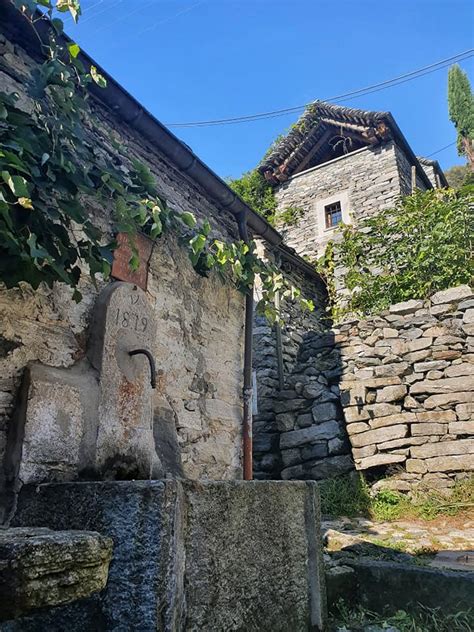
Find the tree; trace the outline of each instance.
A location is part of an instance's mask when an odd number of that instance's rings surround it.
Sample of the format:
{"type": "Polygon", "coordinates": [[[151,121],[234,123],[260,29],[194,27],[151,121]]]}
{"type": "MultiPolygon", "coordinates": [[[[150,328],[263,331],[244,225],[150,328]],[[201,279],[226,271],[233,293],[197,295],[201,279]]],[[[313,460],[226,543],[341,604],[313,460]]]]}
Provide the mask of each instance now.
{"type": "Polygon", "coordinates": [[[474,96],[466,73],[456,64],[450,68],[448,75],[448,97],[449,115],[456,128],[458,136],[457,139],[458,153],[467,157],[470,167],[474,172],[474,96]]]}
{"type": "Polygon", "coordinates": [[[456,165],[446,170],[445,173],[447,179],[450,187],[456,189],[460,189],[463,185],[470,171],[469,164],[463,165],[456,165]]]}

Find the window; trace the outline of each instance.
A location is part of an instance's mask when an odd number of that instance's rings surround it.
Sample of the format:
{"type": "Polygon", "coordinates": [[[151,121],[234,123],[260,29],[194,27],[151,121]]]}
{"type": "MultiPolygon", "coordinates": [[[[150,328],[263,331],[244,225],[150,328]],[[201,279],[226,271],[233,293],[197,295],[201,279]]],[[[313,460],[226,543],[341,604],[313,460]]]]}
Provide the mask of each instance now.
{"type": "Polygon", "coordinates": [[[337,201],[324,207],[325,213],[325,221],[326,229],[334,228],[336,226],[342,221],[342,210],[340,201],[337,201]]]}

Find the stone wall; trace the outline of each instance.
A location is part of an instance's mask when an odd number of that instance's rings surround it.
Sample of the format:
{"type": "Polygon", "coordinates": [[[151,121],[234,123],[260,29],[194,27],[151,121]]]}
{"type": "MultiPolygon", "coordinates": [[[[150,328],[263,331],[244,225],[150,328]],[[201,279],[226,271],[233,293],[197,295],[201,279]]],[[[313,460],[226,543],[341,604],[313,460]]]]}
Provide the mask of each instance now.
{"type": "Polygon", "coordinates": [[[409,301],[391,306],[389,310],[371,318],[344,323],[333,331],[342,356],[343,378],[341,385],[341,398],[356,469],[366,470],[380,466],[396,466],[401,487],[422,481],[431,485],[451,485],[454,478],[474,470],[474,293],[467,285],[433,294],[430,301],[409,301]]]}
{"type": "MultiPolygon", "coordinates": [[[[186,255],[174,239],[170,237],[158,240],[150,262],[148,297],[155,310],[157,330],[154,352],[158,371],[158,384],[154,402],[156,422],[173,426],[180,447],[184,474],[190,477],[235,478],[240,476],[242,360],[244,299],[242,295],[213,276],[206,280],[195,273],[186,255]]],[[[36,293],[27,287],[0,292],[0,463],[2,458],[6,434],[22,373],[29,362],[36,361],[55,367],[70,367],[85,356],[91,312],[98,290],[86,281],[82,288],[84,299],[77,305],[71,301],[71,291],[58,285],[51,290],[40,288],[36,293]]],[[[192,180],[173,166],[157,149],[99,102],[92,101],[93,117],[88,122],[87,131],[96,150],[106,161],[115,151],[112,142],[121,146],[124,172],[130,168],[129,159],[136,158],[149,167],[155,177],[159,191],[166,199],[170,207],[194,213],[200,221],[208,217],[217,235],[229,240],[236,238],[237,230],[233,217],[217,204],[192,180]]],[[[0,82],[4,91],[20,93],[19,105],[28,111],[32,104],[26,94],[26,85],[36,64],[21,47],[0,32],[0,82]]],[[[108,211],[91,203],[90,212],[105,231],[111,229],[108,211]]]]}
{"type": "MultiPolygon", "coordinates": [[[[401,149],[393,141],[373,147],[367,147],[295,175],[276,189],[275,193],[279,210],[294,206],[304,210],[296,225],[281,227],[284,233],[286,243],[302,256],[307,255],[314,259],[323,249],[327,242],[334,237],[334,230],[322,230],[318,223],[316,208],[318,201],[346,192],[348,207],[347,211],[355,222],[359,218],[368,216],[382,209],[393,206],[399,197],[411,191],[411,166],[401,149]]],[[[417,184],[422,189],[427,188],[418,177],[417,184]]]]}
{"type": "Polygon", "coordinates": [[[278,325],[272,326],[262,317],[257,317],[254,332],[254,367],[256,372],[258,413],[254,417],[254,471],[257,479],[321,479],[336,473],[342,473],[352,468],[349,445],[345,431],[342,410],[339,402],[340,352],[334,345],[334,341],[325,312],[326,300],[324,288],[317,274],[310,276],[285,265],[285,273],[288,280],[301,290],[304,297],[312,299],[316,306],[315,312],[304,312],[297,303],[285,300],[282,304],[281,317],[281,367],[278,358],[279,335],[277,331],[278,325]]]}
{"type": "MultiPolygon", "coordinates": [[[[366,319],[347,321],[329,330],[320,311],[304,320],[297,321],[294,306],[286,306],[283,315],[285,325],[282,334],[285,363],[284,387],[279,389],[277,368],[275,332],[267,325],[258,323],[255,358],[259,399],[259,415],[255,418],[254,431],[256,475],[260,478],[317,479],[331,477],[351,469],[368,470],[380,474],[397,474],[392,484],[403,490],[421,482],[443,486],[452,485],[454,479],[474,469],[474,294],[468,286],[462,286],[434,294],[430,301],[410,301],[391,306],[390,310],[366,319]]],[[[312,286],[300,279],[309,294],[312,286]]]]}

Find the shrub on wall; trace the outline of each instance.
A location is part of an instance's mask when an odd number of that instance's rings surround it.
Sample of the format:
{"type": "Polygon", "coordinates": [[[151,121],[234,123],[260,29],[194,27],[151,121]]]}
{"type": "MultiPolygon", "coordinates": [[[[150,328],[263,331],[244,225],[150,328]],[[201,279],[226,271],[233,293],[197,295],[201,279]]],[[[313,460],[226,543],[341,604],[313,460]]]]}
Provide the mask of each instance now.
{"type": "Polygon", "coordinates": [[[342,225],[337,239],[330,243],[318,266],[327,283],[331,300],[333,317],[337,319],[347,313],[368,314],[383,310],[392,304],[410,299],[424,299],[434,292],[472,281],[474,271],[473,257],[474,195],[468,190],[456,192],[449,189],[443,190],[418,191],[400,200],[396,207],[382,211],[376,215],[359,221],[358,226],[342,225]],[[337,282],[349,290],[349,296],[336,291],[337,282]]]}

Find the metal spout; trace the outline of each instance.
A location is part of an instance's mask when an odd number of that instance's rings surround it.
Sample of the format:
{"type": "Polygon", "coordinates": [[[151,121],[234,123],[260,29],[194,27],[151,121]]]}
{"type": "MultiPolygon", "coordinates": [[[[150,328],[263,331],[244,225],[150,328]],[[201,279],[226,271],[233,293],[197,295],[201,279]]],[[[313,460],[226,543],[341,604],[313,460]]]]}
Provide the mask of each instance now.
{"type": "Polygon", "coordinates": [[[140,348],[129,352],[130,356],[140,355],[145,355],[149,361],[150,367],[150,383],[152,388],[155,389],[156,387],[156,370],[154,358],[149,350],[140,348]]]}

